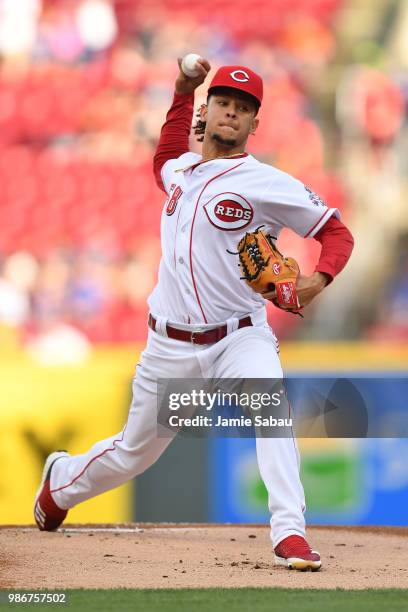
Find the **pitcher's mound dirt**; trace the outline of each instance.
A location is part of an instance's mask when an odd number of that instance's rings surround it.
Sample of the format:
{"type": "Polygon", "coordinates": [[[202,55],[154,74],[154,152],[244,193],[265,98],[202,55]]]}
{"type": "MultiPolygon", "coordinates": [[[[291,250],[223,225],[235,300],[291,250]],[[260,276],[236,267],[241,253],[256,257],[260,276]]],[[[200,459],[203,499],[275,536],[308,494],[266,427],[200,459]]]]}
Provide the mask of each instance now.
{"type": "Polygon", "coordinates": [[[321,572],[295,572],[274,565],[268,529],[263,526],[157,525],[133,525],[68,526],[56,533],[42,533],[31,527],[7,527],[0,529],[0,588],[26,589],[99,588],[140,588],[247,587],[341,588],[350,589],[379,588],[408,588],[408,530],[395,528],[343,528],[317,527],[308,529],[308,539],[313,548],[319,550],[322,556],[323,566],[321,572]]]}

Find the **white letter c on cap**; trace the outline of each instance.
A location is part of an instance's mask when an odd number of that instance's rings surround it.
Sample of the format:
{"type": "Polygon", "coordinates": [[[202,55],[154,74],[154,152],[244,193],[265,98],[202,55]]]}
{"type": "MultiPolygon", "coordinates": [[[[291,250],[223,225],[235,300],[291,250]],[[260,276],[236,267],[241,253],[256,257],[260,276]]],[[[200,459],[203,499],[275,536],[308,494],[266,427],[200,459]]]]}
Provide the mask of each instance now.
{"type": "Polygon", "coordinates": [[[241,82],[245,82],[249,81],[249,76],[245,71],[241,70],[236,70],[232,72],[231,71],[230,76],[236,81],[241,82]]]}

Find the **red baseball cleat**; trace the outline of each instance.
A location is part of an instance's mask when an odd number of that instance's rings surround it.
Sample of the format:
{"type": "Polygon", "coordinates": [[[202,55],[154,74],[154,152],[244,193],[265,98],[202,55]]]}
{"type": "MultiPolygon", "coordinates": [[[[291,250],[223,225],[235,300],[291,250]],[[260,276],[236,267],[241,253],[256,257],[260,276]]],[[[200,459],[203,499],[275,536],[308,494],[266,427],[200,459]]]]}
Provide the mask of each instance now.
{"type": "Polygon", "coordinates": [[[59,527],[67,516],[68,510],[61,509],[57,506],[52,497],[50,491],[50,479],[52,467],[59,458],[71,456],[65,451],[57,451],[50,454],[47,458],[44,466],[41,483],[35,497],[34,512],[35,521],[38,527],[42,531],[54,531],[59,527]]]}
{"type": "Polygon", "coordinates": [[[313,551],[303,537],[296,535],[291,535],[281,541],[275,549],[275,563],[278,565],[282,565],[290,569],[318,571],[321,566],[321,560],[320,555],[317,551],[313,551]]]}

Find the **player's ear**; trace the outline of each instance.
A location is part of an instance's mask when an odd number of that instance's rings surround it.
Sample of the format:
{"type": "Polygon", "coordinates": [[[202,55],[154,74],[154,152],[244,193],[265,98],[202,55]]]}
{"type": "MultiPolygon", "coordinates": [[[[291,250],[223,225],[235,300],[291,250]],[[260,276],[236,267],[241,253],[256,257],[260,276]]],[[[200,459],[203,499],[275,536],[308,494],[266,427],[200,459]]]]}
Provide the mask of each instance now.
{"type": "Polygon", "coordinates": [[[200,119],[205,122],[207,119],[207,113],[208,111],[207,104],[202,104],[200,107],[199,114],[200,112],[200,119]]]}
{"type": "Polygon", "coordinates": [[[252,126],[251,124],[250,134],[253,135],[255,134],[259,124],[259,119],[256,117],[255,116],[252,120],[252,126]]]}

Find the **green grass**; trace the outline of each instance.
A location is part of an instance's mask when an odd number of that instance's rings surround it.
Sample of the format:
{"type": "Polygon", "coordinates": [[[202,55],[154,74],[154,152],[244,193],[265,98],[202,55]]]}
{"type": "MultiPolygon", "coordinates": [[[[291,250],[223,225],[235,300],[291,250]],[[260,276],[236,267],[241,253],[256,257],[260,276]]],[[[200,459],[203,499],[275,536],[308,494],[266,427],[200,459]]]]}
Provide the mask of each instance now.
{"type": "Polygon", "coordinates": [[[384,610],[388,612],[408,610],[408,589],[356,590],[328,590],[264,588],[245,588],[241,589],[184,589],[132,590],[128,589],[106,590],[65,590],[67,604],[8,604],[7,594],[15,591],[0,591],[0,608],[32,608],[43,611],[51,610],[106,611],[177,612],[271,612],[275,611],[286,612],[322,612],[327,610],[331,612],[378,612],[384,610]]]}

